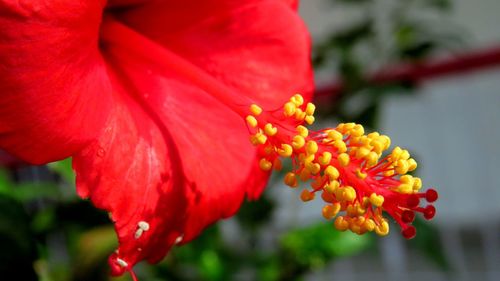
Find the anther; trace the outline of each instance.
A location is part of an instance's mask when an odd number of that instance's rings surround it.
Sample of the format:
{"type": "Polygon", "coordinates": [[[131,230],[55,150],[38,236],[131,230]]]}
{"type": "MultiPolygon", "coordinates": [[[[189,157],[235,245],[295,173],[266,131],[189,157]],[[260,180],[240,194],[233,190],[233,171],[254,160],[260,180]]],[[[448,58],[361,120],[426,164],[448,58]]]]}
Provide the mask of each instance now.
{"type": "Polygon", "coordinates": [[[349,222],[345,220],[343,216],[339,216],[335,219],[334,224],[335,228],[340,231],[344,231],[348,229],[349,227],[349,222]]]}
{"type": "Polygon", "coordinates": [[[296,106],[300,106],[304,103],[304,99],[303,99],[302,95],[298,94],[295,94],[291,99],[290,97],[290,101],[294,103],[296,106]]]}
{"type": "Polygon", "coordinates": [[[306,115],[304,119],[307,124],[312,125],[314,123],[315,119],[315,117],[311,115],[306,115]]]}
{"type": "Polygon", "coordinates": [[[302,148],[305,144],[305,140],[302,136],[298,135],[295,135],[292,140],[292,144],[293,148],[298,150],[298,149],[302,148]]]}
{"type": "Polygon", "coordinates": [[[278,131],[276,127],[274,127],[271,123],[267,123],[264,128],[264,130],[265,134],[269,136],[273,136],[276,135],[277,131],[278,131]]]}
{"type": "Polygon", "coordinates": [[[246,121],[249,126],[253,128],[257,127],[258,123],[257,119],[253,116],[252,115],[248,115],[246,118],[246,121]]]}
{"type": "Polygon", "coordinates": [[[332,158],[332,154],[330,152],[325,151],[322,155],[318,157],[318,161],[321,165],[325,166],[329,164],[330,164],[332,158]]]}
{"type": "Polygon", "coordinates": [[[306,137],[308,136],[308,129],[305,127],[301,125],[300,125],[296,127],[296,130],[299,134],[300,135],[305,138],[306,137]]]}
{"type": "Polygon", "coordinates": [[[290,157],[292,155],[293,151],[293,149],[291,145],[287,144],[281,144],[281,149],[280,149],[277,151],[280,156],[285,157],[290,157]]]}
{"type": "Polygon", "coordinates": [[[377,207],[381,207],[383,205],[384,201],[384,197],[380,195],[378,195],[374,193],[372,193],[369,198],[370,203],[375,206],[377,207]]]}
{"type": "Polygon", "coordinates": [[[316,108],[314,104],[310,103],[309,102],[306,106],[306,110],[305,111],[307,115],[313,115],[315,111],[316,108]]]}
{"type": "Polygon", "coordinates": [[[283,112],[286,117],[289,117],[294,115],[297,109],[297,106],[292,102],[287,102],[284,106],[284,110],[283,112]]]}
{"type": "Polygon", "coordinates": [[[255,104],[252,104],[250,107],[250,112],[255,116],[257,116],[261,114],[262,112],[262,108],[255,104]]]}
{"type": "Polygon", "coordinates": [[[285,176],[284,179],[284,183],[289,186],[292,187],[297,187],[298,183],[297,179],[297,175],[296,174],[292,172],[288,172],[285,176]]]}
{"type": "Polygon", "coordinates": [[[315,198],[315,194],[306,189],[304,189],[301,193],[300,197],[303,202],[305,202],[313,200],[315,198]]]}
{"type": "Polygon", "coordinates": [[[272,163],[268,160],[266,158],[262,158],[259,162],[259,165],[262,170],[267,171],[271,170],[272,166],[272,163]]]}
{"type": "Polygon", "coordinates": [[[350,159],[349,155],[345,153],[341,153],[338,157],[338,160],[341,166],[345,167],[349,165],[350,159]]]}
{"type": "Polygon", "coordinates": [[[306,147],[306,152],[310,155],[315,154],[318,150],[318,145],[315,141],[311,140],[307,142],[306,147]]]}

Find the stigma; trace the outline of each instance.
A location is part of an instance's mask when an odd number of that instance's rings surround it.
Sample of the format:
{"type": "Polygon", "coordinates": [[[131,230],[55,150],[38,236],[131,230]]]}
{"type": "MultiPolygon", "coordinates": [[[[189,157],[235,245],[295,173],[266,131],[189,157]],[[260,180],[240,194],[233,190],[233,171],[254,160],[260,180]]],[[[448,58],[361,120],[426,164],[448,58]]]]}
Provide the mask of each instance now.
{"type": "Polygon", "coordinates": [[[422,182],[420,178],[407,174],[417,169],[417,163],[407,150],[397,147],[390,150],[391,141],[389,137],[375,132],[366,134],[362,125],[353,123],[343,123],[334,128],[328,128],[316,131],[308,130],[307,125],[313,125],[315,106],[311,103],[305,103],[302,95],[296,94],[279,109],[268,111],[253,103],[250,107],[245,120],[249,129],[251,143],[259,148],[260,157],[259,166],[263,171],[282,170],[282,160],[289,158],[293,168],[284,175],[284,183],[293,189],[301,186],[300,199],[305,202],[320,198],[324,203],[321,213],[324,218],[333,222],[333,226],[340,231],[349,230],[357,234],[372,232],[385,237],[389,232],[388,214],[400,226],[402,235],[409,240],[416,235],[416,230],[412,223],[417,213],[421,213],[426,220],[433,219],[436,211],[432,203],[438,199],[438,193],[433,189],[422,190],[422,182]]]}

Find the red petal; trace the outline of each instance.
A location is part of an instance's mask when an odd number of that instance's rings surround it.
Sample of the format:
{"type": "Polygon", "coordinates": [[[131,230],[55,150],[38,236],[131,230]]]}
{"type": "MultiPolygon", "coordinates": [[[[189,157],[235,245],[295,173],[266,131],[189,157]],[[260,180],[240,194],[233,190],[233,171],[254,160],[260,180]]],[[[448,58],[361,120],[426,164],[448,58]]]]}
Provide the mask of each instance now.
{"type": "MultiPolygon", "coordinates": [[[[116,100],[121,103],[113,112],[114,119],[107,124],[105,133],[97,144],[75,158],[79,194],[85,197],[89,195],[96,206],[112,211],[120,241],[120,247],[116,256],[131,266],[143,258],[155,262],[162,258],[177,237],[182,235],[185,241],[191,240],[206,226],[221,218],[231,216],[239,207],[245,195],[255,197],[259,195],[268,176],[257,168],[256,151],[249,143],[244,119],[214,97],[218,97],[179,72],[175,65],[162,66],[161,47],[147,39],[111,32],[116,35],[105,46],[107,56],[120,84],[116,100]],[[139,221],[147,221],[151,228],[135,240],[139,221]],[[133,53],[140,47],[145,46],[142,54],[133,53]],[[127,40],[135,42],[131,46],[127,40]]],[[[221,86],[233,89],[234,99],[243,94],[261,103],[274,104],[297,91],[311,88],[311,82],[307,40],[297,45],[296,37],[306,38],[303,33],[292,34],[287,31],[289,25],[293,31],[298,18],[285,6],[273,4],[236,10],[230,18],[224,17],[222,22],[231,25],[241,19],[238,30],[226,30],[217,19],[201,31],[200,42],[185,42],[201,48],[197,55],[199,71],[207,71],[218,79],[221,86]],[[269,18],[283,11],[287,24],[278,31],[269,25],[259,24],[260,20],[269,23],[269,18]],[[267,71],[248,68],[239,69],[228,63],[237,61],[236,57],[244,59],[239,64],[251,62],[262,65],[267,71]],[[234,51],[226,48],[222,51],[201,45],[203,39],[222,49],[215,39],[234,47],[234,51]],[[299,63],[295,72],[284,71],[298,58],[299,63]],[[252,48],[254,56],[241,56],[246,51],[244,46],[252,48]],[[246,40],[243,47],[238,41],[257,36],[259,40],[246,40]],[[292,59],[288,50],[292,50],[298,55],[292,59]],[[247,25],[250,18],[255,25],[247,25]],[[220,27],[214,29],[214,22],[220,27]],[[287,41],[280,36],[288,36],[287,41]],[[210,65],[201,62],[211,61],[210,65]]],[[[194,33],[189,34],[194,39],[194,33]]]]}
{"type": "Polygon", "coordinates": [[[2,96],[0,100],[0,146],[21,158],[32,163],[43,163],[67,157],[87,144],[96,137],[107,117],[111,103],[110,94],[110,86],[102,59],[98,51],[98,31],[104,1],[0,1],[0,92],[2,96]]]}
{"type": "Polygon", "coordinates": [[[307,31],[301,20],[288,5],[294,5],[295,1],[271,0],[247,1],[191,1],[194,3],[174,1],[157,1],[124,12],[118,16],[129,26],[193,63],[239,92],[249,96],[266,108],[272,108],[280,105],[299,90],[307,100],[311,97],[312,91],[310,60],[310,39],[307,31]]]}

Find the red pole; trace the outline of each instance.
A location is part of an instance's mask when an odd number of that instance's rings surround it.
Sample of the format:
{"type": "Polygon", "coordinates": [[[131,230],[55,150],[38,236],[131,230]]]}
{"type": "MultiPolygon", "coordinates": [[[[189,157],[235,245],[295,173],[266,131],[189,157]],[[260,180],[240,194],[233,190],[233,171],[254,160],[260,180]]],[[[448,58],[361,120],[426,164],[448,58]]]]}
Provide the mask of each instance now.
{"type": "MultiPolygon", "coordinates": [[[[500,66],[500,46],[496,46],[492,48],[454,55],[450,57],[441,59],[431,60],[416,63],[397,65],[380,70],[367,79],[368,82],[381,85],[393,82],[409,82],[417,84],[425,80],[477,70],[496,66],[500,66]]],[[[343,85],[341,81],[337,81],[317,88],[316,93],[316,99],[322,99],[337,94],[343,89],[343,85]]]]}

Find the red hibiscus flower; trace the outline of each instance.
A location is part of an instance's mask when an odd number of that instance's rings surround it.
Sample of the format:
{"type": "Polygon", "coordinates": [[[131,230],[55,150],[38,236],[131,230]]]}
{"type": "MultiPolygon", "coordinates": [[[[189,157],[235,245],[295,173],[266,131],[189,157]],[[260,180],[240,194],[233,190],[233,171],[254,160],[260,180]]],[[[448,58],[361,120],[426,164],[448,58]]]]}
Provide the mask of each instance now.
{"type": "Polygon", "coordinates": [[[250,1],[218,0],[194,1],[149,0],[81,1],[65,0],[21,1],[1,0],[0,8],[0,147],[26,161],[37,165],[73,156],[73,166],[77,175],[77,190],[80,197],[89,198],[98,207],[110,212],[119,240],[119,248],[110,258],[113,274],[119,275],[144,258],[153,263],[160,260],[173,244],[189,242],[209,223],[235,214],[245,196],[256,199],[264,186],[269,173],[259,170],[257,149],[248,142],[248,130],[244,122],[248,104],[257,103],[267,108],[278,108],[293,92],[301,92],[309,99],[312,87],[308,33],[296,13],[297,0],[254,0],[250,1]]]}

